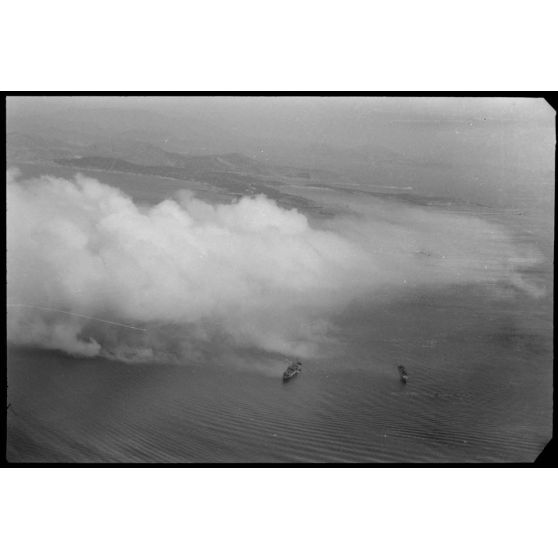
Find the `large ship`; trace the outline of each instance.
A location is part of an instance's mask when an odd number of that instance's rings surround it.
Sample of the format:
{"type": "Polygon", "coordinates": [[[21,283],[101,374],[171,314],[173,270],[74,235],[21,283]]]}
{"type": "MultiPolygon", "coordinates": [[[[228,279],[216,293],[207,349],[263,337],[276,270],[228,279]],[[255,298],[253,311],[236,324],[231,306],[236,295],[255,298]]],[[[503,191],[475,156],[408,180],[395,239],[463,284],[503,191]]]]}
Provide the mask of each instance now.
{"type": "Polygon", "coordinates": [[[301,361],[297,361],[290,364],[283,374],[283,382],[287,382],[288,381],[297,375],[302,371],[302,365],[301,361]]]}

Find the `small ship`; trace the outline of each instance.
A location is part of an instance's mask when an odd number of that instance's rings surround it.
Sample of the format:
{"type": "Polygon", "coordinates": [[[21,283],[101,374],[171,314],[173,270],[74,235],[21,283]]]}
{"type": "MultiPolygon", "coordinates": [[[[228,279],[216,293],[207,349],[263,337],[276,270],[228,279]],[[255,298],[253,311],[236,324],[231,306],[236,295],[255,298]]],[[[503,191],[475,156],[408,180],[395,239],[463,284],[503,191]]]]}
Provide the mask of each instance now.
{"type": "Polygon", "coordinates": [[[406,384],[407,383],[408,375],[404,366],[400,365],[398,365],[398,370],[400,375],[400,379],[402,383],[406,384]]]}
{"type": "Polygon", "coordinates": [[[283,374],[283,382],[287,382],[293,378],[301,372],[302,372],[302,365],[301,361],[297,361],[290,364],[283,374]]]}

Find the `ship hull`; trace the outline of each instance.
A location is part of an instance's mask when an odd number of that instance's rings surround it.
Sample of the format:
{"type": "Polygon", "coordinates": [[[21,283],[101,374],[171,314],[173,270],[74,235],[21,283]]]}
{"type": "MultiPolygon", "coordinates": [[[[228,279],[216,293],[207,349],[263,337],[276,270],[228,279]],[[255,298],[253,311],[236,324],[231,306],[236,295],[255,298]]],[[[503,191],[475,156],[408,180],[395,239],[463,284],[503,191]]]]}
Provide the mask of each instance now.
{"type": "Polygon", "coordinates": [[[289,381],[298,375],[299,373],[300,372],[296,371],[291,373],[285,372],[283,375],[283,382],[285,383],[289,381]]]}

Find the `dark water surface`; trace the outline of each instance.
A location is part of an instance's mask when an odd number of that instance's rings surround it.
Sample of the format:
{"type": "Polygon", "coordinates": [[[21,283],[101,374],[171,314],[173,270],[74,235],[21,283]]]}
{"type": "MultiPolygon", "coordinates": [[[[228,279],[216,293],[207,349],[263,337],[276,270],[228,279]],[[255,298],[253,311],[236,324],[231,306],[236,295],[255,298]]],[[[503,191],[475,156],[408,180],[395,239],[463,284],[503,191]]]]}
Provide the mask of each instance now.
{"type": "Polygon", "coordinates": [[[545,308],[518,313],[505,299],[482,311],[481,297],[467,291],[417,295],[372,308],[349,309],[337,322],[347,334],[345,353],[335,358],[307,362],[303,374],[285,385],[278,377],[256,373],[166,365],[127,364],[99,359],[76,359],[57,352],[11,347],[8,356],[9,398],[17,414],[8,413],[8,459],[13,461],[282,462],[486,462],[533,461],[551,437],[552,411],[552,337],[545,308]],[[405,363],[409,372],[409,384],[400,384],[396,364],[405,363]]]}

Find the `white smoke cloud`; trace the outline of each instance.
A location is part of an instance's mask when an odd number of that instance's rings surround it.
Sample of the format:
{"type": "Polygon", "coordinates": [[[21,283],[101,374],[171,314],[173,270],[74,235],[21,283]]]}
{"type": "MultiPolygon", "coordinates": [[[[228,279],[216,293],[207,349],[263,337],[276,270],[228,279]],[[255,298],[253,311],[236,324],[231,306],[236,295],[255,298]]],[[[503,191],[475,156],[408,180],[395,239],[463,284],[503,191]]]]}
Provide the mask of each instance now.
{"type": "Polygon", "coordinates": [[[530,288],[521,276],[520,267],[535,263],[536,255],[518,253],[506,231],[479,219],[386,202],[358,207],[359,216],[333,219],[318,226],[297,210],[284,210],[265,196],[246,197],[230,204],[208,204],[186,192],[152,207],[140,207],[119,190],[79,174],[71,181],[46,176],[25,182],[12,170],[7,177],[8,340],[59,349],[75,355],[108,357],[131,361],[146,360],[206,359],[217,354],[237,355],[249,348],[268,354],[310,357],[326,342],[333,342],[329,333],[329,318],[352,301],[397,293],[398,289],[435,285],[506,282],[526,291],[530,288]],[[136,330],[106,323],[131,324],[136,330]]]}

